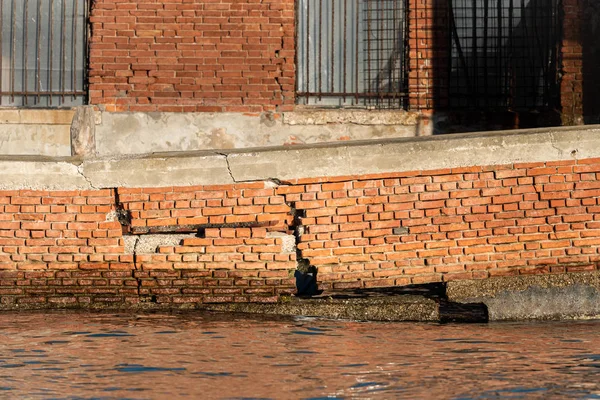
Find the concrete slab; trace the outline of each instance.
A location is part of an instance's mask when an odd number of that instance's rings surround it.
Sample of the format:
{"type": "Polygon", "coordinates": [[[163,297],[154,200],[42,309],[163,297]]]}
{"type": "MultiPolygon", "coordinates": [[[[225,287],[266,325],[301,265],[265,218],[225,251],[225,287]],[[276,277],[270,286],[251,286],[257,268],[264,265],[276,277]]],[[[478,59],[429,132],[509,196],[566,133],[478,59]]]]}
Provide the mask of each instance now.
{"type": "Polygon", "coordinates": [[[116,160],[112,159],[87,161],[82,164],[82,172],[94,187],[100,188],[123,187],[147,187],[208,185],[234,183],[228,170],[227,162],[224,156],[213,155],[209,156],[179,157],[167,158],[156,157],[133,159],[122,159],[116,160]]]}
{"type": "Polygon", "coordinates": [[[285,302],[271,304],[249,303],[215,304],[205,304],[202,308],[210,311],[235,312],[254,314],[289,316],[318,317],[324,318],[369,321],[388,321],[437,322],[440,318],[438,306],[435,300],[416,295],[400,295],[375,298],[368,298],[360,299],[356,298],[344,299],[326,298],[308,299],[293,297],[285,302]]]}
{"type": "Polygon", "coordinates": [[[15,155],[67,156],[71,156],[70,141],[70,125],[26,124],[0,124],[0,154],[15,155]]]}
{"type": "Polygon", "coordinates": [[[86,186],[81,181],[69,182],[68,177],[73,175],[79,180],[84,179],[92,187],[101,188],[124,187],[150,187],[223,184],[248,181],[277,180],[285,181],[295,179],[334,176],[345,176],[459,167],[594,158],[600,157],[600,126],[564,128],[469,134],[407,139],[390,139],[375,141],[359,141],[334,145],[326,144],[214,152],[174,152],[134,157],[108,157],[99,159],[79,160],[72,158],[4,158],[4,187],[27,187],[28,182],[34,187],[86,186]],[[38,168],[41,161],[50,171],[55,163],[75,162],[79,167],[71,165],[64,179],[38,168]],[[45,184],[40,177],[48,174],[49,183],[45,184]],[[29,168],[27,161],[34,163],[29,168]],[[22,163],[10,163],[14,160],[22,163]]]}
{"type": "Polygon", "coordinates": [[[498,165],[525,162],[537,162],[600,157],[600,126],[587,128],[562,128],[468,134],[391,140],[376,142],[356,142],[343,145],[321,145],[229,154],[228,159],[231,171],[236,181],[255,180],[274,178],[285,180],[313,177],[356,175],[406,171],[427,170],[483,165],[498,165]]]}
{"type": "Polygon", "coordinates": [[[238,149],[291,144],[311,144],[315,143],[416,136],[417,121],[416,115],[398,111],[393,118],[385,112],[362,112],[357,124],[348,116],[330,119],[339,114],[334,110],[325,113],[330,120],[323,122],[323,118],[313,117],[313,123],[306,122],[311,119],[301,114],[288,118],[294,125],[285,123],[279,115],[274,114],[252,115],[232,113],[102,113],[101,117],[102,123],[96,127],[97,150],[100,156],[113,156],[151,153],[153,152],[238,149]],[[314,120],[322,121],[321,125],[315,125],[314,120]]]}
{"type": "Polygon", "coordinates": [[[482,280],[456,281],[449,282],[447,288],[448,300],[463,303],[483,303],[487,306],[490,320],[567,319],[600,318],[600,272],[587,272],[585,273],[555,274],[493,278],[482,280]]]}
{"type": "Polygon", "coordinates": [[[0,189],[5,190],[31,189],[34,190],[64,190],[91,189],[91,185],[80,172],[77,165],[68,162],[58,161],[28,161],[0,160],[0,189]]]}
{"type": "Polygon", "coordinates": [[[0,124],[23,124],[46,125],[70,125],[74,115],[75,111],[71,109],[66,109],[62,110],[52,109],[2,109],[0,112],[0,124]]]}

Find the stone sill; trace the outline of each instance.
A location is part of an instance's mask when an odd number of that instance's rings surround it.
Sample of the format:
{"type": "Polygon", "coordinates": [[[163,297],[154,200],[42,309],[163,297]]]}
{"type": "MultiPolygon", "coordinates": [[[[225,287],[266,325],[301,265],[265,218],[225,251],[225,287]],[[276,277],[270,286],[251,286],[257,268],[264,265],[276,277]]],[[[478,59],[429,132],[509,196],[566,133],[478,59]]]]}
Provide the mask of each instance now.
{"type": "Polygon", "coordinates": [[[0,124],[11,124],[34,125],[71,125],[75,111],[72,109],[0,109],[0,124]]]}

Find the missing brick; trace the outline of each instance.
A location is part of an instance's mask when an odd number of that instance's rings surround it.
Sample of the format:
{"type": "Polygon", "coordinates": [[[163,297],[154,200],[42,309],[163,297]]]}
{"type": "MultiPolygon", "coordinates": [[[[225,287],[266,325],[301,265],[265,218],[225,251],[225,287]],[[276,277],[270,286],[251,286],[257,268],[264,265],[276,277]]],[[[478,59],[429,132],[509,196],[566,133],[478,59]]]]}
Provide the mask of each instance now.
{"type": "Polygon", "coordinates": [[[181,245],[181,242],[185,239],[197,237],[195,234],[155,234],[153,235],[126,235],[123,237],[125,242],[125,253],[134,255],[143,254],[151,254],[156,253],[161,246],[169,246],[173,247],[181,245]]]}
{"type": "Polygon", "coordinates": [[[124,253],[133,255],[133,262],[134,268],[131,272],[132,278],[136,280],[137,284],[137,293],[141,302],[146,303],[156,303],[157,299],[156,295],[147,295],[143,293],[143,272],[140,267],[138,257],[145,254],[156,254],[161,246],[169,246],[173,247],[181,245],[184,239],[196,237],[194,234],[169,234],[147,235],[129,235],[123,235],[124,245],[124,253]]]}
{"type": "Polygon", "coordinates": [[[125,209],[123,204],[120,200],[119,192],[119,188],[114,188],[115,200],[115,206],[114,215],[121,225],[123,234],[127,234],[131,232],[131,225],[132,219],[131,212],[125,209]]]}
{"type": "Polygon", "coordinates": [[[305,210],[297,210],[293,202],[290,206],[291,213],[293,217],[292,228],[295,241],[295,247],[297,264],[297,268],[294,274],[296,280],[297,296],[313,296],[321,293],[318,288],[317,281],[317,277],[318,271],[316,267],[311,265],[309,260],[303,257],[299,244],[301,243],[301,237],[305,231],[301,221],[305,216],[305,210]]]}
{"type": "Polygon", "coordinates": [[[400,236],[409,234],[409,228],[405,227],[400,227],[398,228],[393,228],[392,234],[400,236]]]}
{"type": "Polygon", "coordinates": [[[213,228],[217,229],[226,228],[268,228],[273,226],[277,223],[274,221],[270,221],[266,222],[251,222],[211,224],[168,225],[162,226],[140,226],[132,227],[130,233],[136,235],[159,234],[172,234],[195,233],[197,237],[204,237],[205,230],[213,228]]]}

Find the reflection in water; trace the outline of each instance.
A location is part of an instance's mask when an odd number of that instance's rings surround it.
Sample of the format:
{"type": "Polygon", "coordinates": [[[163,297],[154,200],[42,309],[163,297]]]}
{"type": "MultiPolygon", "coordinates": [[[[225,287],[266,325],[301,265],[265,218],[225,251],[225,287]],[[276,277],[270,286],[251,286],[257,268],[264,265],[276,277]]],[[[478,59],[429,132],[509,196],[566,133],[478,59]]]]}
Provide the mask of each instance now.
{"type": "Polygon", "coordinates": [[[308,399],[333,398],[444,398],[470,399],[493,398],[600,398],[600,322],[530,323],[476,325],[452,325],[345,322],[307,319],[255,319],[229,315],[185,314],[120,315],[95,313],[54,312],[50,313],[0,313],[0,397],[21,398],[149,399],[166,398],[299,398],[308,399]]]}

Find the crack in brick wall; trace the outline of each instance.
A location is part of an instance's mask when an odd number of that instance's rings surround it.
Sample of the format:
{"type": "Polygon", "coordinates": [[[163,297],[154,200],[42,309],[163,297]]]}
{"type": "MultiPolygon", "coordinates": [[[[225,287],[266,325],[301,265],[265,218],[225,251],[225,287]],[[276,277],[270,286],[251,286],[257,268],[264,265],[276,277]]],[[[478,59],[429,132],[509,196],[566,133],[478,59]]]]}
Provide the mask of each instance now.
{"type": "Polygon", "coordinates": [[[209,186],[107,189],[59,191],[27,190],[0,190],[0,306],[79,307],[133,306],[145,300],[175,306],[219,302],[274,302],[295,291],[294,271],[316,267],[320,290],[383,287],[515,275],[560,273],[596,270],[600,262],[600,183],[600,159],[586,160],[470,167],[332,178],[299,179],[275,186],[270,182],[252,182],[209,186]],[[171,234],[131,234],[122,224],[135,228],[172,227],[171,234]],[[178,230],[181,226],[205,227],[182,235],[178,230]]]}

